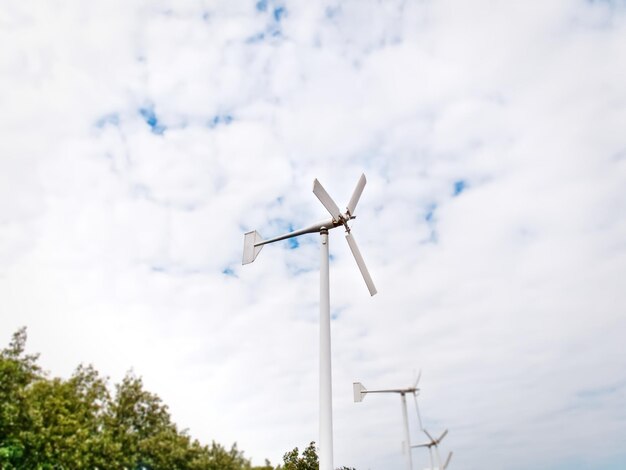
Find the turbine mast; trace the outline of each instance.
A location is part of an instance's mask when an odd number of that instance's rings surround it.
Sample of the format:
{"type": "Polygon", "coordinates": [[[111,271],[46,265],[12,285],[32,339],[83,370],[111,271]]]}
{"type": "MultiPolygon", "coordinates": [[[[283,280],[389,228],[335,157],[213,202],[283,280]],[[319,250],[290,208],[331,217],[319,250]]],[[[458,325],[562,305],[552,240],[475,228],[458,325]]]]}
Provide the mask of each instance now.
{"type": "Polygon", "coordinates": [[[333,470],[333,440],[332,417],[332,381],[331,358],[330,315],[329,288],[329,256],[328,229],[324,228],[320,230],[321,240],[320,294],[320,344],[319,393],[320,405],[319,416],[320,456],[320,470],[324,469],[333,470]]]}
{"type": "Polygon", "coordinates": [[[408,416],[407,410],[406,397],[405,393],[401,393],[401,397],[402,405],[404,426],[405,436],[405,442],[403,448],[406,454],[406,458],[407,470],[412,470],[412,464],[411,445],[409,429],[408,416]]]}

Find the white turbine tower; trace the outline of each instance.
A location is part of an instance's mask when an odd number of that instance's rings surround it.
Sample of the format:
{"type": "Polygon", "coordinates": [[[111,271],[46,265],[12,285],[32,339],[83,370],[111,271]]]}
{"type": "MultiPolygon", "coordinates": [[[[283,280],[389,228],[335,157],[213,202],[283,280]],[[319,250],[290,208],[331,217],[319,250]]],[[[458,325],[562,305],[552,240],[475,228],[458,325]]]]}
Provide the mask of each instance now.
{"type": "Polygon", "coordinates": [[[453,454],[453,452],[450,452],[443,466],[441,459],[438,449],[439,444],[448,433],[447,429],[442,433],[440,437],[436,439],[425,429],[423,429],[424,433],[428,436],[429,442],[421,444],[410,446],[413,448],[427,447],[429,451],[430,461],[430,468],[433,470],[436,468],[439,470],[443,470],[447,469],[453,454]],[[437,467],[434,467],[433,460],[432,447],[434,447],[438,465],[437,467]]]}
{"type": "Polygon", "coordinates": [[[421,372],[412,387],[401,389],[393,389],[371,390],[366,389],[360,382],[353,383],[354,402],[361,402],[366,394],[371,393],[396,393],[400,394],[402,407],[404,427],[405,439],[403,446],[403,450],[406,457],[406,466],[408,470],[412,470],[412,462],[410,438],[406,398],[406,394],[411,394],[415,397],[419,391],[417,387],[421,374],[421,372]]]}
{"type": "Polygon", "coordinates": [[[362,174],[348,203],[345,214],[341,212],[337,205],[316,178],[314,181],[313,192],[330,214],[332,218],[305,228],[272,238],[264,241],[257,231],[247,232],[244,237],[243,265],[253,262],[265,244],[271,243],[309,233],[320,233],[321,237],[320,298],[320,371],[319,454],[320,470],[333,470],[332,402],[331,361],[330,321],[329,278],[329,257],[328,230],[341,226],[345,228],[347,241],[371,295],[375,295],[377,292],[354,238],[348,225],[348,221],[355,218],[354,213],[366,183],[366,176],[362,174]]]}

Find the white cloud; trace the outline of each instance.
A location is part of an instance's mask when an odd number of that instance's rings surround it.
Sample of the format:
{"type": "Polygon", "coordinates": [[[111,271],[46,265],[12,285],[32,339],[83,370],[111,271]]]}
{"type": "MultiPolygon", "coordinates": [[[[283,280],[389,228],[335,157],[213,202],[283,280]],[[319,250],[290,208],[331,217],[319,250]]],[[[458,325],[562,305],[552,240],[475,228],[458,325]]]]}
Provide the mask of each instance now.
{"type": "MultiPolygon", "coordinates": [[[[12,4],[0,16],[0,66],[0,288],[3,341],[21,324],[29,327],[31,350],[42,352],[42,363],[54,374],[68,375],[78,362],[90,362],[117,381],[131,366],[170,406],[177,422],[203,441],[235,442],[258,462],[268,456],[276,463],[285,451],[317,439],[317,235],[303,237],[295,251],[285,243],[266,247],[253,265],[240,267],[243,232],[254,228],[267,237],[323,219],[326,213],[309,190],[316,176],[342,206],[362,170],[369,180],[352,227],[380,293],[370,299],[341,234],[331,232],[331,309],[339,315],[333,323],[335,463],[362,468],[400,467],[401,409],[395,397],[370,397],[362,404],[350,403],[353,379],[375,388],[410,384],[415,369],[423,368],[421,406],[428,429],[451,429],[444,449],[454,449],[457,468],[592,468],[623,464],[625,362],[622,349],[626,301],[622,280],[626,266],[626,207],[624,203],[626,94],[625,11],[617,2],[552,2],[531,5],[500,2],[399,2],[285,3],[280,22],[274,18],[274,2],[259,12],[253,2],[137,2],[12,4]],[[153,110],[152,125],[139,109],[153,110]],[[454,185],[461,180],[465,187],[455,198],[454,185]]],[[[426,465],[426,454],[415,453],[416,469],[426,465]]]]}

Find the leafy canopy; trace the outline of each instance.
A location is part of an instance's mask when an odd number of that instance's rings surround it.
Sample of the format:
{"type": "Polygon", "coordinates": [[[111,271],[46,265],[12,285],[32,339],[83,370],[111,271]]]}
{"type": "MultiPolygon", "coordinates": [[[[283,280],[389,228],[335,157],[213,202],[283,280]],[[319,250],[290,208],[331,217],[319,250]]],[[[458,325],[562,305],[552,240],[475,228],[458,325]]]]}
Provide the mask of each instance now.
{"type": "MultiPolygon", "coordinates": [[[[140,377],[128,372],[121,383],[114,385],[112,394],[105,378],[91,365],[79,365],[69,379],[49,378],[37,364],[38,355],[25,354],[27,336],[25,327],[14,333],[7,348],[0,350],[0,469],[75,470],[89,469],[164,470],[319,470],[319,463],[315,443],[311,442],[301,455],[297,447],[283,455],[283,463],[275,469],[267,459],[264,466],[254,467],[234,443],[229,449],[213,441],[210,445],[202,445],[173,423],[167,407],[157,395],[146,390],[140,377]]],[[[344,466],[341,470],[354,470],[344,466]]]]}

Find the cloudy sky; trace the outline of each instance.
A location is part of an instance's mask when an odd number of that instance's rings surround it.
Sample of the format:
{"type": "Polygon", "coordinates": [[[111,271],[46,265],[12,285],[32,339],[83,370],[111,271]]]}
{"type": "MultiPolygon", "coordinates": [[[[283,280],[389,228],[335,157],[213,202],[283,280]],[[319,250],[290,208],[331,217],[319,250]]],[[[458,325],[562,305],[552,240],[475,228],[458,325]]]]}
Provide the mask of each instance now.
{"type": "MultiPolygon", "coordinates": [[[[79,363],[92,363],[115,383],[131,368],[168,404],[177,423],[203,442],[237,443],[256,464],[269,457],[276,464],[285,451],[317,439],[319,237],[313,234],[265,247],[253,265],[241,266],[243,232],[256,229],[266,238],[324,219],[328,215],[310,190],[316,177],[343,208],[362,172],[368,179],[352,228],[380,294],[370,297],[339,229],[330,233],[335,464],[380,470],[401,468],[402,416],[398,396],[373,395],[354,405],[351,382],[358,380],[370,388],[407,387],[422,369],[420,405],[427,430],[451,429],[440,450],[455,453],[450,469],[617,469],[626,467],[626,131],[626,4],[622,1],[553,0],[540,2],[470,1],[220,1],[126,0],[100,2],[3,0],[0,5],[0,339],[4,347],[17,327],[28,326],[30,348],[52,375],[68,377],[79,363]]],[[[427,466],[427,452],[413,453],[416,470],[427,466]]],[[[410,409],[412,441],[420,442],[414,410],[410,409]]]]}

